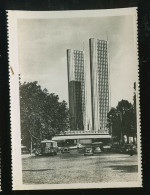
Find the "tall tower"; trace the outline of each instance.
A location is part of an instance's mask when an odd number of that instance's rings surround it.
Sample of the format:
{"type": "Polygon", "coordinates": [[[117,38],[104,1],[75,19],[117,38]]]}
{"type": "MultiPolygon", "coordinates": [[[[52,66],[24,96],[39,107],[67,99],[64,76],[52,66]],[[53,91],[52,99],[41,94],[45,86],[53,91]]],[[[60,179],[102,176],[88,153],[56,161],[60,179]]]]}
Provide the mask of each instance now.
{"type": "Polygon", "coordinates": [[[93,38],[92,37],[89,41],[90,53],[90,65],[91,85],[91,100],[92,120],[92,129],[97,131],[98,130],[102,132],[102,134],[106,130],[107,130],[106,126],[107,122],[107,114],[109,110],[109,80],[108,61],[108,42],[106,41],[93,38]]]}
{"type": "Polygon", "coordinates": [[[68,83],[69,97],[69,101],[70,121],[70,129],[73,130],[84,130],[85,116],[85,72],[84,53],[83,51],[67,49],[67,59],[68,79],[68,83]]]}

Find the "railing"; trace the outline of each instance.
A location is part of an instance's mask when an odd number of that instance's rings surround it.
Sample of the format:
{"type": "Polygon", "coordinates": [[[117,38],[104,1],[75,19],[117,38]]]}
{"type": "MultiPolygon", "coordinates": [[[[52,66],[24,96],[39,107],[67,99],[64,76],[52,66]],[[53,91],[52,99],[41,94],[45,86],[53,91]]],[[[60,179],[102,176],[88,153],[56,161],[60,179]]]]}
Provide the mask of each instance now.
{"type": "Polygon", "coordinates": [[[110,132],[107,130],[103,131],[105,132],[99,131],[93,131],[95,130],[91,131],[85,131],[87,130],[83,131],[80,131],[76,130],[74,131],[67,131],[61,132],[57,135],[75,135],[79,134],[77,135],[82,134],[107,134],[110,132]]]}

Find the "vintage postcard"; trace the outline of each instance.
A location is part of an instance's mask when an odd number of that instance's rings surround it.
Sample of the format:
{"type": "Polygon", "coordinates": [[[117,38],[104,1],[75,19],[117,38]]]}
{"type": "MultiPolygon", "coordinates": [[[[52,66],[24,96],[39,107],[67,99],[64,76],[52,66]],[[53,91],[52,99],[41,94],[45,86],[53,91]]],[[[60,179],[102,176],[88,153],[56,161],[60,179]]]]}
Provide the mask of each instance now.
{"type": "Polygon", "coordinates": [[[8,11],[9,66],[10,70],[10,97],[12,149],[12,164],[13,186],[13,190],[36,189],[60,189],[105,188],[136,187],[142,187],[140,124],[138,68],[137,17],[137,12],[136,8],[125,8],[123,9],[95,10],[65,11],[8,11]]]}

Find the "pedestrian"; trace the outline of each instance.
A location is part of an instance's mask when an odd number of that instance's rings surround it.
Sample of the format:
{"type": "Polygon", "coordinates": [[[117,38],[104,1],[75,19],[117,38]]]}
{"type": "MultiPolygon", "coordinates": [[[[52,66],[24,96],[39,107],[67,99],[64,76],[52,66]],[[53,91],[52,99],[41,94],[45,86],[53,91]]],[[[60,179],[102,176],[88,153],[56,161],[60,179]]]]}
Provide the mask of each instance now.
{"type": "Polygon", "coordinates": [[[133,144],[131,144],[130,147],[129,152],[130,156],[133,156],[133,144]]]}

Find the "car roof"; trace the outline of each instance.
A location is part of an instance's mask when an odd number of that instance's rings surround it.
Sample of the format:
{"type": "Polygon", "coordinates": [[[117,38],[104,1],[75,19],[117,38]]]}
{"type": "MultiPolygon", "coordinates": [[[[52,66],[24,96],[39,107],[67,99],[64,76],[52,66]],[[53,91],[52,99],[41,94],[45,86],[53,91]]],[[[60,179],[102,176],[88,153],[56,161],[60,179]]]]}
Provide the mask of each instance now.
{"type": "Polygon", "coordinates": [[[58,143],[55,141],[50,140],[44,139],[46,140],[41,141],[41,143],[58,143]]]}
{"type": "Polygon", "coordinates": [[[96,144],[94,145],[98,144],[102,144],[104,142],[93,142],[92,145],[93,145],[96,144]]]}

